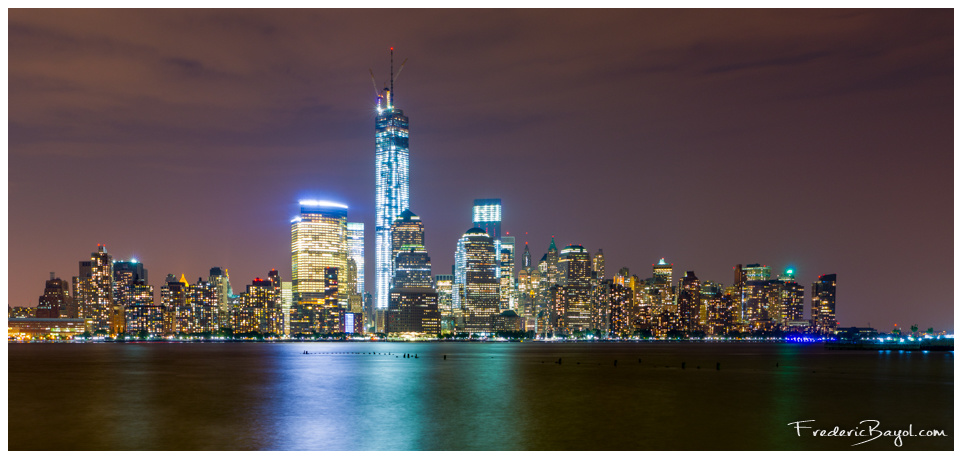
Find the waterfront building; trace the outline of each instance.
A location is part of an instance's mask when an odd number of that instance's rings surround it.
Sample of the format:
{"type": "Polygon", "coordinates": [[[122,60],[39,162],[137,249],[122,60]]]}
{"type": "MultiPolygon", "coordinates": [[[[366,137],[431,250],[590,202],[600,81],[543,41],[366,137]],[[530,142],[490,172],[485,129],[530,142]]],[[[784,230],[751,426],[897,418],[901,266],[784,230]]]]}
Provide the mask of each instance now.
{"type": "Polygon", "coordinates": [[[441,327],[442,331],[453,331],[456,320],[455,314],[452,303],[452,290],[454,277],[453,274],[440,274],[434,276],[435,286],[438,296],[438,307],[441,318],[441,327]]]}
{"type": "Polygon", "coordinates": [[[466,235],[462,235],[457,241],[455,255],[455,263],[452,269],[453,278],[452,295],[452,305],[453,309],[463,316],[463,310],[462,305],[464,294],[464,287],[466,276],[466,235]]]}
{"type": "Polygon", "coordinates": [[[292,303],[292,282],[285,282],[281,281],[281,304],[284,327],[283,335],[288,336],[291,334],[290,327],[290,322],[292,303]]]}
{"type": "Polygon", "coordinates": [[[148,283],[147,271],[144,267],[142,262],[133,259],[128,261],[120,260],[113,260],[112,265],[113,274],[112,291],[113,303],[118,312],[122,311],[126,328],[129,322],[128,318],[127,309],[132,307],[133,303],[133,292],[135,283],[139,281],[141,285],[148,283]]]}
{"type": "Polygon", "coordinates": [[[90,319],[91,332],[111,333],[111,318],[115,315],[113,297],[113,280],[112,257],[108,254],[104,245],[98,244],[97,252],[91,253],[90,259],[80,262],[80,275],[74,280],[74,298],[78,303],[81,317],[90,319]]]}
{"type": "Polygon", "coordinates": [[[246,287],[246,291],[242,295],[243,300],[241,308],[235,311],[233,328],[235,334],[255,333],[279,336],[283,334],[284,327],[282,309],[278,293],[279,288],[274,286],[280,282],[275,280],[256,278],[246,287]]]}
{"type": "Polygon", "coordinates": [[[701,287],[698,279],[693,271],[687,271],[685,275],[680,281],[678,292],[678,313],[680,325],[680,330],[684,332],[691,332],[700,331],[699,320],[699,316],[701,301],[701,287]]]}
{"type": "Polygon", "coordinates": [[[607,329],[601,328],[606,331],[612,336],[625,337],[630,336],[633,330],[631,319],[634,296],[630,287],[623,284],[617,283],[613,280],[605,279],[600,282],[601,295],[600,296],[600,304],[606,308],[607,312],[607,329]]]}
{"type": "MultiPolygon", "coordinates": [[[[354,260],[348,257],[347,264],[347,273],[346,292],[348,305],[347,310],[359,314],[363,312],[362,295],[357,292],[357,284],[359,281],[358,277],[357,266],[354,260]]],[[[362,317],[360,314],[358,318],[362,317]]]]}
{"type": "Polygon", "coordinates": [[[523,318],[517,314],[515,310],[506,310],[495,316],[493,328],[495,332],[514,332],[525,331],[525,324],[523,318]]]}
{"type": "MultiPolygon", "coordinates": [[[[300,215],[291,221],[292,241],[292,301],[295,312],[292,318],[291,333],[311,333],[315,331],[318,318],[318,308],[328,308],[331,269],[333,269],[334,285],[339,277],[346,275],[348,249],[347,244],[347,205],[325,201],[300,201],[300,215]]],[[[336,300],[336,306],[348,307],[346,289],[341,289],[336,300]]]]}
{"type": "Polygon", "coordinates": [[[87,326],[83,318],[47,318],[25,317],[8,318],[8,339],[21,340],[66,340],[82,334],[86,331],[87,326]]]}
{"type": "Polygon", "coordinates": [[[347,222],[347,232],[348,258],[354,261],[356,272],[354,285],[357,294],[363,295],[365,291],[364,237],[364,222],[347,222]]]}
{"type": "Polygon", "coordinates": [[[463,300],[460,306],[464,318],[465,330],[470,333],[490,333],[493,329],[494,316],[498,313],[499,299],[499,280],[497,276],[498,266],[493,239],[481,228],[471,228],[462,236],[464,255],[463,300]]]}
{"type": "Polygon", "coordinates": [[[212,334],[218,331],[220,326],[219,322],[218,293],[213,284],[198,277],[197,283],[193,285],[188,285],[188,304],[191,316],[189,331],[188,333],[197,334],[212,334]]]}
{"type": "Polygon", "coordinates": [[[438,307],[438,294],[432,287],[393,287],[390,292],[391,296],[386,321],[386,332],[392,334],[399,334],[409,333],[431,335],[438,335],[441,331],[441,317],[438,307]]]}
{"type": "Polygon", "coordinates": [[[515,310],[517,307],[516,283],[514,274],[515,268],[515,237],[506,235],[501,238],[499,256],[500,302],[500,307],[501,311],[509,309],[515,310]]]}
{"type": "Polygon", "coordinates": [[[590,330],[592,326],[592,307],[591,262],[589,252],[583,247],[579,245],[569,245],[560,251],[559,268],[564,288],[564,293],[561,297],[558,310],[559,318],[558,328],[567,333],[590,330]]]}
{"type": "Polygon", "coordinates": [[[784,326],[788,326],[789,323],[804,321],[804,286],[792,280],[782,282],[780,295],[781,319],[780,323],[784,326]]]}
{"type": "Polygon", "coordinates": [[[35,313],[37,318],[78,318],[76,306],[69,294],[69,286],[67,282],[56,277],[54,272],[50,272],[50,279],[45,282],[45,287],[43,295],[39,297],[38,305],[35,313]]]}
{"type": "Polygon", "coordinates": [[[836,313],[836,274],[826,274],[819,277],[817,281],[812,284],[812,326],[819,334],[830,334],[835,332],[837,324],[835,315],[836,313]]]}
{"type": "Polygon", "coordinates": [[[388,306],[393,263],[391,226],[402,212],[410,207],[409,196],[409,119],[394,105],[393,76],[393,48],[392,51],[391,86],[378,95],[375,122],[375,205],[376,212],[375,231],[375,298],[376,308],[386,310],[388,306]]]}
{"type": "Polygon", "coordinates": [[[163,335],[163,307],[154,303],[154,288],[143,279],[138,279],[131,284],[126,299],[126,305],[124,309],[127,335],[146,337],[150,335],[159,336],[163,335]]]}
{"type": "Polygon", "coordinates": [[[339,331],[346,334],[354,334],[361,335],[365,334],[363,313],[359,312],[354,312],[342,311],[340,319],[341,328],[339,331]]]}
{"type": "Polygon", "coordinates": [[[226,268],[216,267],[212,267],[209,271],[208,283],[209,282],[216,298],[217,312],[217,331],[221,328],[230,328],[230,298],[233,294],[229,278],[229,273],[226,268]]]}
{"type": "Polygon", "coordinates": [[[699,326],[709,335],[714,334],[712,326],[711,315],[712,311],[718,309],[718,304],[721,300],[724,289],[721,284],[711,281],[706,281],[701,282],[700,298],[698,316],[699,326]]]}
{"type": "Polygon", "coordinates": [[[744,322],[748,325],[751,330],[771,330],[776,324],[780,323],[781,299],[781,283],[776,280],[766,279],[764,280],[747,280],[742,288],[741,297],[744,322]]]}
{"type": "Polygon", "coordinates": [[[193,318],[189,303],[189,285],[183,274],[178,281],[172,274],[168,274],[165,284],[161,288],[161,305],[163,309],[163,334],[167,336],[181,334],[188,334],[192,332],[192,326],[193,318]]]}
{"type": "Polygon", "coordinates": [[[438,294],[434,287],[434,280],[431,274],[431,263],[430,258],[424,246],[425,237],[423,224],[419,218],[409,210],[405,210],[392,227],[392,242],[396,257],[394,263],[394,275],[385,325],[387,333],[409,333],[435,335],[441,333],[441,314],[438,308],[438,294]]]}

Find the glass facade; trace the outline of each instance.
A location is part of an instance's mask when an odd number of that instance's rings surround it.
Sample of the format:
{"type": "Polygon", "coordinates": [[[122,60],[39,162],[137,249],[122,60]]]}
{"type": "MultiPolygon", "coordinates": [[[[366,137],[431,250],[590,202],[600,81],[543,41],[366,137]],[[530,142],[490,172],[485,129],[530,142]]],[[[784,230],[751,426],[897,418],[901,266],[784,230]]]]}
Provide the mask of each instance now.
{"type": "Polygon", "coordinates": [[[360,222],[347,222],[348,257],[354,261],[356,268],[356,293],[363,294],[365,289],[364,252],[364,223],[360,222]]]}
{"type": "Polygon", "coordinates": [[[812,319],[813,327],[820,333],[831,333],[835,331],[836,327],[835,313],[836,293],[836,274],[826,274],[818,277],[818,281],[814,282],[812,288],[812,319]]]}
{"type": "Polygon", "coordinates": [[[378,309],[388,308],[390,286],[392,279],[392,249],[391,226],[403,210],[409,209],[409,150],[408,146],[409,126],[408,119],[401,110],[394,108],[392,94],[388,91],[385,99],[379,99],[375,124],[376,185],[375,196],[376,221],[375,234],[375,304],[378,309]]]}
{"type": "Polygon", "coordinates": [[[494,240],[501,240],[501,199],[475,199],[472,214],[472,221],[475,227],[481,228],[494,240]]]}
{"type": "Polygon", "coordinates": [[[499,281],[497,274],[498,262],[493,241],[483,230],[474,227],[463,236],[465,258],[464,281],[464,295],[461,306],[464,315],[465,325],[465,330],[472,333],[493,331],[494,317],[498,314],[499,300],[499,281]]]}
{"type": "MultiPolygon", "coordinates": [[[[301,201],[301,214],[291,221],[292,241],[292,300],[295,307],[305,304],[323,304],[325,295],[325,268],[336,268],[339,275],[346,272],[346,263],[348,254],[347,239],[347,205],[322,201],[301,201]]],[[[342,306],[346,306],[346,295],[340,295],[338,303],[342,306]]]]}

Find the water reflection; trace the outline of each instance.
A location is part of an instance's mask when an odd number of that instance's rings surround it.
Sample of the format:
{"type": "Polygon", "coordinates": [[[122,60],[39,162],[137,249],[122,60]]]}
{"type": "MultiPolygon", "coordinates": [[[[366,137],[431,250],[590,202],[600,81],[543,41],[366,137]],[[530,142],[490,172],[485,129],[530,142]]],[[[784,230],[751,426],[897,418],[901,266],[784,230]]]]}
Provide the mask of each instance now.
{"type": "MultiPolygon", "coordinates": [[[[786,423],[815,418],[829,427],[877,418],[894,427],[911,424],[952,431],[952,353],[878,353],[826,351],[818,345],[736,344],[392,343],[9,345],[9,449],[104,450],[615,450],[849,449],[848,439],[799,439],[786,423]]],[[[911,439],[902,449],[951,449],[951,439],[911,439]]],[[[862,449],[895,449],[891,444],[878,441],[862,449]]]]}

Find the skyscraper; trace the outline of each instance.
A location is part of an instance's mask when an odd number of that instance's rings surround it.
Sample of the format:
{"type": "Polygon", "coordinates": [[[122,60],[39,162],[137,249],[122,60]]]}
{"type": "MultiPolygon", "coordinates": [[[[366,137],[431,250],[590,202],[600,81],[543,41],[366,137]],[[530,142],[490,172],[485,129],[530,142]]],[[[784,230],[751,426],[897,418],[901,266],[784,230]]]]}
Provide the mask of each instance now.
{"type": "Polygon", "coordinates": [[[465,330],[470,333],[489,332],[493,331],[494,317],[498,314],[499,296],[499,280],[497,276],[497,267],[498,263],[492,238],[481,228],[472,228],[467,231],[462,238],[464,249],[464,262],[465,266],[463,284],[463,298],[460,305],[465,321],[465,330]]]}
{"type": "MultiPolygon", "coordinates": [[[[131,314],[128,313],[128,309],[134,308],[134,298],[138,297],[138,303],[142,303],[142,299],[145,293],[143,289],[147,286],[147,272],[142,263],[136,260],[120,261],[112,261],[113,277],[112,292],[114,305],[119,315],[121,310],[125,326],[131,322],[131,314]]],[[[138,304],[137,308],[144,309],[148,305],[138,304]]],[[[152,302],[152,290],[150,296],[152,302]]]]}
{"type": "MultiPolygon", "coordinates": [[[[320,307],[325,307],[327,285],[331,282],[326,278],[332,274],[326,270],[332,267],[334,276],[345,276],[347,265],[347,206],[327,201],[300,201],[300,215],[291,221],[292,241],[292,300],[294,308],[291,333],[308,333],[312,325],[313,313],[320,307]]],[[[346,292],[338,292],[337,305],[347,308],[347,297],[346,292]]]]}
{"type": "Polygon", "coordinates": [[[348,257],[353,260],[356,266],[356,293],[363,295],[365,286],[364,255],[364,223],[360,222],[347,222],[348,257]]]}
{"type": "Polygon", "coordinates": [[[377,96],[377,113],[375,121],[375,178],[376,182],[375,199],[376,218],[375,237],[375,300],[377,308],[384,309],[388,307],[390,286],[392,279],[392,267],[391,226],[402,211],[409,208],[409,122],[402,110],[394,107],[393,75],[393,47],[392,50],[391,86],[377,96]]]}
{"type": "Polygon", "coordinates": [[[549,287],[560,282],[559,269],[558,271],[559,253],[555,243],[554,236],[552,236],[547,253],[544,259],[546,263],[546,276],[547,284],[549,287]]]}
{"type": "Polygon", "coordinates": [[[560,255],[559,267],[560,275],[563,280],[564,291],[561,300],[558,327],[569,333],[592,329],[592,317],[591,262],[589,252],[583,247],[579,245],[570,245],[561,250],[560,255]]]}
{"type": "Polygon", "coordinates": [[[599,248],[597,253],[592,257],[592,270],[597,273],[597,279],[600,281],[605,279],[605,263],[603,251],[599,248]]]}
{"type": "Polygon", "coordinates": [[[80,312],[84,318],[91,319],[90,326],[92,332],[102,331],[111,332],[111,318],[114,314],[113,289],[113,274],[112,257],[108,254],[104,245],[98,244],[98,251],[91,253],[90,260],[80,261],[80,274],[74,283],[75,292],[74,297],[80,308],[80,312]]]}
{"type": "Polygon", "coordinates": [[[212,267],[209,272],[209,276],[208,281],[211,285],[216,295],[217,313],[217,329],[222,328],[230,328],[229,318],[230,310],[230,297],[233,293],[230,283],[228,270],[218,267],[212,267]]]}
{"type": "Polygon", "coordinates": [[[836,327],[835,309],[836,299],[836,274],[826,274],[819,277],[817,281],[813,283],[812,290],[812,323],[813,327],[818,333],[829,334],[835,331],[836,327]]]}
{"type": "Polygon", "coordinates": [[[397,255],[403,252],[408,252],[411,247],[419,247],[423,248],[425,244],[424,227],[423,223],[420,218],[409,209],[405,209],[391,225],[392,267],[392,275],[397,268],[397,255]]]}
{"type": "Polygon", "coordinates": [[[687,271],[685,275],[680,282],[680,287],[678,293],[678,312],[680,320],[681,329],[686,332],[700,331],[699,320],[701,301],[701,288],[699,280],[695,275],[694,271],[687,271]]]}
{"type": "Polygon", "coordinates": [[[472,211],[472,221],[474,226],[483,229],[493,240],[498,241],[501,239],[501,199],[475,199],[472,211]]]}
{"type": "Polygon", "coordinates": [[[438,296],[438,307],[441,315],[442,325],[442,330],[452,330],[455,322],[453,315],[452,302],[452,289],[454,277],[452,274],[440,274],[435,276],[435,286],[438,296]]]}

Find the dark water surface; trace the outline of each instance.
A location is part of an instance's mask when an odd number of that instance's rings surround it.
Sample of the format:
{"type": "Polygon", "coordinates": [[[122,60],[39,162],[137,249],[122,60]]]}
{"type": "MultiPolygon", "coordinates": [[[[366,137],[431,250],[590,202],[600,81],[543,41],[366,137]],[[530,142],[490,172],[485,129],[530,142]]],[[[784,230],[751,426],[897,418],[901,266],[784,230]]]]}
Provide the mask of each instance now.
{"type": "Polygon", "coordinates": [[[820,344],[680,343],[335,343],[55,344],[8,344],[9,384],[9,450],[733,450],[834,449],[847,450],[953,449],[953,352],[917,352],[825,351],[820,344]],[[903,437],[900,449],[889,436],[851,447],[865,437],[813,437],[807,429],[800,438],[789,422],[809,420],[816,429],[856,429],[862,420],[879,420],[879,430],[944,429],[945,437],[903,437]],[[398,357],[404,353],[418,354],[418,359],[398,357]]]}

